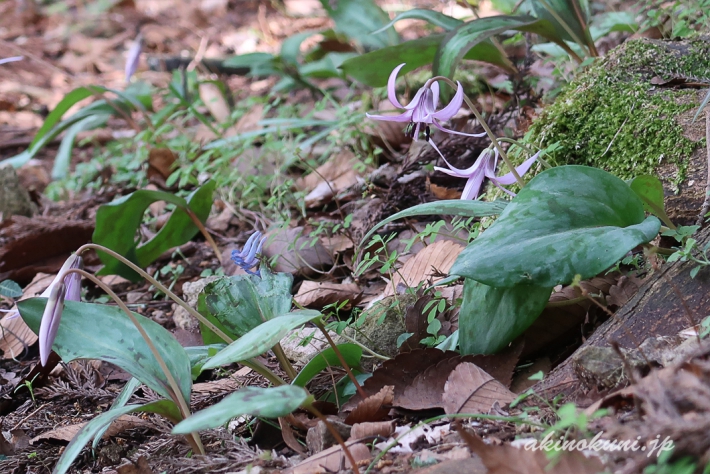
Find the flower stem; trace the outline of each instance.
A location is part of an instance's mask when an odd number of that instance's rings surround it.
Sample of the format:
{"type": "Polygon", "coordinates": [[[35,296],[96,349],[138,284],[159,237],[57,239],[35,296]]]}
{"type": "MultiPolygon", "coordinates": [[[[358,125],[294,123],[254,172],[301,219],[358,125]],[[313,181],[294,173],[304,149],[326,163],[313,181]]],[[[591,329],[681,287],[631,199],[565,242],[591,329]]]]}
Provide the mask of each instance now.
{"type": "MultiPolygon", "coordinates": [[[[177,296],[145,271],[121,255],[103,246],[96,244],[85,244],[78,249],[76,253],[79,255],[85,251],[91,249],[104,252],[119,260],[138,273],[150,283],[157,288],[162,291],[177,304],[186,310],[191,315],[211,330],[228,344],[232,343],[234,340],[227,335],[210,321],[177,296]]],[[[287,383],[275,374],[265,366],[254,359],[250,359],[239,363],[254,370],[276,385],[284,385],[287,383]]]]}
{"type": "Polygon", "coordinates": [[[363,400],[367,398],[367,395],[364,391],[349,367],[342,354],[324,326],[321,322],[315,323],[319,330],[323,333],[334,352],[341,364],[347,375],[353,383],[358,393],[362,398],[363,400]]]}
{"type": "MultiPolygon", "coordinates": [[[[491,140],[506,165],[510,170],[516,181],[521,188],[524,187],[525,183],[522,179],[510,160],[505,151],[501,146],[498,139],[494,134],[482,116],[467,95],[464,93],[464,100],[491,140]]],[[[445,76],[435,76],[427,81],[424,87],[437,80],[441,80],[450,86],[455,90],[458,88],[457,84],[445,76]]]]}
{"type": "MultiPolygon", "coordinates": [[[[76,273],[88,279],[93,282],[108,294],[124,312],[129,318],[145,341],[161,369],[165,375],[169,385],[168,390],[174,402],[177,404],[184,419],[190,416],[190,410],[178,384],[173,375],[168,368],[163,358],[157,349],[152,340],[135,316],[128,308],[122,300],[113,292],[109,286],[90,273],[84,270],[76,268],[70,268],[60,277],[62,281],[65,276],[72,273],[76,273]]],[[[204,454],[204,449],[197,433],[191,433],[194,439],[196,445],[200,451],[200,454],[204,454]]]]}

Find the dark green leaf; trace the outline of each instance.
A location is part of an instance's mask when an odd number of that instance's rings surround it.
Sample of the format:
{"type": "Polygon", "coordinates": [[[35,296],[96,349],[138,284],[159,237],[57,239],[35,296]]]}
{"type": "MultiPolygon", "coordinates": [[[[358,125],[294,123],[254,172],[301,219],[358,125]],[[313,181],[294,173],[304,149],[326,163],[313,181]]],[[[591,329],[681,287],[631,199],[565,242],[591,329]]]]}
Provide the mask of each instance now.
{"type": "Polygon", "coordinates": [[[192,370],[192,377],[194,381],[199,376],[202,371],[202,367],[206,361],[215,355],[221,350],[225,348],[227,344],[221,343],[200,346],[193,346],[184,348],[188,356],[192,370]]]}
{"type": "Polygon", "coordinates": [[[276,317],[261,324],[230,344],[204,364],[203,369],[210,369],[255,357],[264,353],[275,345],[290,331],[310,321],[322,317],[319,312],[312,310],[300,310],[281,316],[276,317]]]}
{"type": "MultiPolygon", "coordinates": [[[[124,407],[135,392],[142,384],[136,377],[132,377],[124,386],[118,396],[114,400],[109,410],[110,411],[124,407]]],[[[98,431],[94,438],[92,445],[92,449],[96,448],[102,436],[109,426],[105,425],[102,429],[98,431]]]]}
{"type": "MultiPolygon", "coordinates": [[[[192,220],[183,209],[189,206],[201,222],[205,222],[211,208],[215,182],[210,180],[188,196],[187,200],[169,193],[160,191],[140,190],[101,206],[96,214],[96,227],[92,238],[94,242],[115,251],[141,267],[146,267],[166,251],[187,242],[199,232],[192,220]],[[144,213],[150,204],[161,200],[177,205],[177,207],[161,230],[149,241],[137,248],[135,237],[142,222],[144,213]]],[[[137,281],[141,278],[132,270],[117,260],[101,252],[97,252],[105,266],[97,274],[103,275],[116,274],[133,281],[137,281]]]]}
{"type": "Polygon", "coordinates": [[[280,57],[284,62],[294,66],[298,65],[299,62],[300,50],[301,45],[305,39],[316,34],[320,34],[321,30],[311,30],[297,33],[285,39],[282,43],[280,51],[280,57]]]}
{"type": "MultiPolygon", "coordinates": [[[[70,301],[65,301],[62,317],[54,343],[53,348],[65,362],[77,359],[98,359],[118,366],[164,397],[170,399],[170,385],[147,344],[126,314],[119,307],[70,301]]],[[[185,400],[189,402],[192,383],[189,359],[184,350],[173,336],[164,328],[156,322],[134,313],[139,322],[155,345],[178,384],[185,400]]],[[[32,298],[17,303],[23,320],[34,332],[38,333],[47,298],[32,298]]]]}
{"type": "Polygon", "coordinates": [[[463,23],[463,21],[433,10],[423,9],[412,9],[399,14],[380,30],[383,30],[392,26],[400,20],[409,19],[413,19],[424,20],[431,24],[442,28],[448,32],[463,23]]]}
{"type": "MultiPolygon", "coordinates": [[[[344,61],[340,68],[349,76],[371,87],[384,87],[392,70],[401,63],[407,64],[399,73],[403,74],[417,68],[432,63],[440,43],[444,39],[444,34],[436,34],[378,50],[344,61]]],[[[490,41],[486,40],[474,46],[465,54],[464,59],[484,61],[501,67],[511,72],[514,70],[506,56],[490,41]]]]}
{"type": "Polygon", "coordinates": [[[395,30],[391,28],[384,32],[373,34],[373,32],[380,29],[389,22],[389,16],[372,0],[339,0],[335,2],[331,0],[320,0],[323,7],[335,23],[335,30],[359,42],[367,49],[376,49],[395,44],[399,41],[399,37],[395,30]]]}
{"type": "Polygon", "coordinates": [[[63,474],[67,472],[75,459],[89,441],[103,431],[114,421],[118,418],[126,414],[138,412],[163,414],[167,413],[167,407],[166,402],[173,403],[167,400],[161,400],[143,405],[130,405],[110,410],[102,414],[97,416],[90,421],[80,430],[63,451],[62,455],[51,474],[63,474]]]}
{"type": "Polygon", "coordinates": [[[539,18],[547,20],[552,24],[561,39],[574,42],[581,46],[590,44],[591,40],[587,28],[587,14],[577,0],[532,0],[531,4],[535,15],[539,18]]]}
{"type": "Polygon", "coordinates": [[[594,276],[607,269],[637,245],[648,242],[657,235],[661,224],[656,217],[650,217],[645,220],[642,202],[624,181],[600,169],[581,166],[561,166],[544,171],[528,183],[506,208],[497,221],[461,253],[451,269],[450,274],[460,275],[497,288],[510,287],[525,284],[548,287],[571,282],[578,273],[583,279],[594,276]]]}
{"type": "Polygon", "coordinates": [[[502,349],[528,328],[542,312],[548,302],[552,289],[526,285],[519,285],[509,288],[494,288],[467,278],[464,283],[463,300],[459,318],[459,346],[462,354],[492,354],[502,349]]]}
{"type": "Polygon", "coordinates": [[[208,429],[220,427],[233,418],[244,415],[272,418],[288,415],[304,403],[310,396],[305,389],[291,385],[285,385],[278,387],[270,388],[246,387],[226,397],[218,403],[196,413],[177,424],[172,431],[173,434],[186,434],[208,429]]]}
{"type": "Polygon", "coordinates": [[[455,71],[460,61],[466,57],[470,49],[477,46],[492,36],[511,30],[530,32],[535,33],[555,42],[561,41],[550,22],[528,16],[507,16],[503,15],[481,18],[463,24],[448,33],[444,38],[435,54],[433,66],[433,74],[445,76],[452,78],[455,71]]]}
{"type": "Polygon", "coordinates": [[[443,200],[417,205],[395,214],[381,221],[376,225],[365,235],[361,241],[364,244],[373,233],[383,226],[398,219],[408,217],[430,215],[452,215],[466,217],[484,217],[497,215],[504,211],[509,202],[500,200],[491,202],[467,200],[443,200]]]}
{"type": "Polygon", "coordinates": [[[4,280],[0,282],[0,296],[12,298],[16,298],[21,297],[23,293],[22,289],[19,284],[12,280],[4,280]]]}
{"type": "Polygon", "coordinates": [[[234,339],[239,338],[265,321],[290,312],[292,298],[291,291],[293,278],[290,274],[282,273],[272,273],[263,268],[261,277],[254,275],[238,275],[222,278],[208,284],[203,291],[209,314],[214,317],[219,324],[218,326],[234,339]]]}
{"type": "Polygon", "coordinates": [[[649,175],[642,175],[633,179],[630,184],[631,188],[642,201],[644,209],[648,212],[658,217],[665,222],[671,222],[665,211],[664,202],[664,192],[662,183],[657,177],[649,175]]]}
{"type": "MultiPolygon", "coordinates": [[[[310,361],[303,368],[292,382],[293,385],[304,387],[310,381],[319,373],[327,367],[334,366],[341,366],[340,361],[332,347],[328,347],[317,355],[310,361]]],[[[346,363],[351,368],[359,365],[362,355],[362,349],[359,345],[347,343],[337,345],[346,363]]]]}

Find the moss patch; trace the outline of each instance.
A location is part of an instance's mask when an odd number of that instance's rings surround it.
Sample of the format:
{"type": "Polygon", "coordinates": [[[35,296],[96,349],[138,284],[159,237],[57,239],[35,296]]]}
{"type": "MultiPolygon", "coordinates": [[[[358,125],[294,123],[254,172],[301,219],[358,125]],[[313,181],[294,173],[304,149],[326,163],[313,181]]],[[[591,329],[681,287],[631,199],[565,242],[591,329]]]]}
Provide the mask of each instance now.
{"type": "Polygon", "coordinates": [[[696,82],[710,80],[710,38],[705,37],[683,42],[669,42],[645,40],[630,41],[621,46],[566,87],[565,91],[543,113],[531,126],[525,141],[546,149],[554,144],[546,158],[554,165],[579,164],[602,168],[624,179],[643,174],[650,174],[663,162],[673,163],[678,171],[674,180],[676,185],[684,180],[687,159],[696,148],[704,143],[686,138],[682,127],[676,122],[675,117],[698,106],[694,89],[673,88],[666,85],[670,80],[696,82]]]}

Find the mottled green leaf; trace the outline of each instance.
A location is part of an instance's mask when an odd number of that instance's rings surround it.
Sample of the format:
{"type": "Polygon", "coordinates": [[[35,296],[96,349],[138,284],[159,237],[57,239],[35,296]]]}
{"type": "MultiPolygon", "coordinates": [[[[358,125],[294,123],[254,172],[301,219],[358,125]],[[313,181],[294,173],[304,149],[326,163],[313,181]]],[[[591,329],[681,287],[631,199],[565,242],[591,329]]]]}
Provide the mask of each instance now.
{"type": "Polygon", "coordinates": [[[648,242],[656,236],[661,225],[656,217],[645,218],[642,202],[624,181],[600,169],[581,166],[561,166],[544,171],[526,185],[490,228],[463,250],[450,270],[450,274],[463,276],[497,288],[512,287],[522,284],[548,287],[571,282],[577,273],[583,278],[592,277],[607,269],[637,245],[648,242]]]}
{"type": "Polygon", "coordinates": [[[303,388],[291,385],[284,385],[279,387],[270,388],[246,387],[226,397],[218,403],[194,414],[176,425],[173,430],[173,434],[185,434],[207,429],[220,427],[233,418],[244,415],[272,418],[288,415],[299,407],[310,397],[307,391],[303,388]]]}
{"type": "Polygon", "coordinates": [[[459,317],[459,346],[462,354],[492,354],[504,348],[534,322],[544,309],[549,299],[552,289],[525,285],[519,285],[509,288],[494,288],[467,278],[464,284],[463,301],[459,317]]]}
{"type": "MultiPolygon", "coordinates": [[[[304,387],[310,381],[319,373],[327,367],[334,366],[341,366],[341,363],[332,347],[328,347],[313,357],[303,368],[292,382],[293,385],[304,387]]],[[[362,348],[356,344],[347,343],[336,345],[349,368],[359,366],[362,355],[362,348]]]]}

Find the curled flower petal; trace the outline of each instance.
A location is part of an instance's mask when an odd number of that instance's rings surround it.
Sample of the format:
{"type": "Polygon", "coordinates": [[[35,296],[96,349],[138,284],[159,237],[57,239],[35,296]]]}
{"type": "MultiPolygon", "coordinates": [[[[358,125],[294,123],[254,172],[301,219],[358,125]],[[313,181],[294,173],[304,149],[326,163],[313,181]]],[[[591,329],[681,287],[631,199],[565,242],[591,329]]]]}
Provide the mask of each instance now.
{"type": "Polygon", "coordinates": [[[390,101],[395,107],[400,108],[406,108],[401,105],[396,96],[396,79],[399,72],[405,65],[407,63],[402,63],[393,70],[389,77],[387,85],[388,97],[390,101]]]}
{"type": "Polygon", "coordinates": [[[390,116],[378,115],[372,115],[366,112],[366,116],[371,119],[384,121],[401,122],[412,122],[412,110],[402,113],[404,114],[390,116]]]}
{"type": "Polygon", "coordinates": [[[17,57],[12,57],[0,59],[0,65],[11,62],[14,62],[19,61],[24,59],[24,57],[22,56],[15,56],[17,57]]]}
{"type": "MultiPolygon", "coordinates": [[[[515,168],[519,176],[520,176],[526,173],[537,159],[540,152],[538,152],[530,158],[517,167],[515,168]]],[[[500,177],[495,177],[494,179],[498,184],[505,185],[509,185],[517,182],[512,172],[510,172],[505,175],[500,177]]]]}
{"type": "Polygon", "coordinates": [[[255,256],[261,252],[263,244],[266,240],[266,236],[262,236],[262,232],[256,231],[250,236],[241,252],[233,249],[232,256],[233,262],[249,274],[260,276],[260,272],[251,270],[255,267],[259,264],[259,260],[255,256]]]}
{"type": "Polygon", "coordinates": [[[125,79],[126,83],[129,83],[132,76],[136,71],[138,67],[140,56],[142,49],[142,35],[143,34],[139,33],[133,42],[128,52],[125,67],[125,79]]]}
{"type": "Polygon", "coordinates": [[[434,119],[433,124],[436,128],[446,133],[463,136],[476,137],[481,137],[486,135],[485,131],[477,134],[461,132],[446,128],[437,120],[439,119],[434,119]]]}
{"type": "MultiPolygon", "coordinates": [[[[457,90],[454,96],[448,105],[437,112],[433,113],[433,118],[444,121],[449,120],[459,111],[463,103],[464,94],[463,89],[461,83],[457,81],[457,90]]],[[[437,87],[438,90],[438,84],[437,87]]]]}

